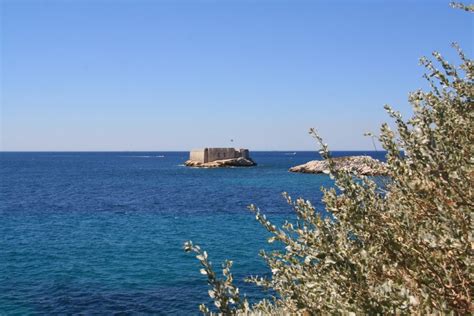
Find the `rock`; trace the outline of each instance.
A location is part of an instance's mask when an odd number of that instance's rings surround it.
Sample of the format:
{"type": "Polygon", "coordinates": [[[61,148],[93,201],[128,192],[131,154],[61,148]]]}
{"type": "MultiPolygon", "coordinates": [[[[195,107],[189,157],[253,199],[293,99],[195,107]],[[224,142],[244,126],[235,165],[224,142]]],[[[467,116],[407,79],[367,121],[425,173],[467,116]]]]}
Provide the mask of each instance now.
{"type": "MultiPolygon", "coordinates": [[[[385,163],[379,161],[368,156],[349,156],[345,157],[332,158],[335,164],[336,170],[347,171],[359,175],[375,176],[376,175],[386,175],[388,171],[385,163]]],[[[296,166],[289,169],[290,172],[313,173],[329,173],[329,166],[327,160],[314,160],[305,164],[296,166]]]]}
{"type": "Polygon", "coordinates": [[[210,168],[234,167],[246,167],[255,166],[256,164],[252,159],[239,157],[239,158],[226,159],[220,160],[215,160],[211,162],[204,163],[196,161],[191,160],[185,161],[185,165],[189,167],[210,168]]]}
{"type": "Polygon", "coordinates": [[[185,165],[191,167],[211,168],[228,167],[247,167],[256,165],[256,163],[250,158],[248,149],[242,148],[238,149],[234,148],[207,147],[200,149],[194,149],[190,151],[189,160],[185,162],[185,165]]]}

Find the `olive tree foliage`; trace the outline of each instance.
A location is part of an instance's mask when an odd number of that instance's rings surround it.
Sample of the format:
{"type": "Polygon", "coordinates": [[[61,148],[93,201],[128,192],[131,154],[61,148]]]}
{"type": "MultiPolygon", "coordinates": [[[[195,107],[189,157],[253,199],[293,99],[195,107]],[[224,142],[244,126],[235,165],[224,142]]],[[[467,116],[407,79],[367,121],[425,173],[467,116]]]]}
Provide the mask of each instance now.
{"type": "MultiPolygon", "coordinates": [[[[261,253],[271,271],[271,277],[250,277],[247,281],[274,291],[277,296],[251,305],[234,284],[230,268],[232,263],[228,260],[223,266],[223,279],[215,274],[205,251],[190,242],[185,243],[185,250],[195,252],[203,267],[201,273],[208,276],[209,295],[213,300],[218,313],[229,315],[268,314],[296,314],[305,315],[340,312],[367,313],[472,313],[473,267],[474,238],[472,225],[474,205],[474,121],[473,100],[474,63],[453,43],[462,63],[458,66],[451,65],[437,52],[433,53],[434,61],[421,58],[431,90],[427,92],[420,90],[410,93],[409,100],[413,107],[413,116],[406,121],[388,105],[384,107],[395,122],[396,132],[383,123],[378,139],[387,152],[388,182],[382,187],[372,178],[337,170],[334,166],[328,147],[313,128],[310,133],[320,145],[322,157],[330,162],[328,173],[334,178],[337,188],[323,189],[325,209],[333,215],[325,218],[310,202],[303,199],[292,200],[288,195],[284,195],[298,217],[295,223],[287,222],[281,227],[272,224],[255,205],[250,206],[257,220],[272,234],[268,241],[282,243],[281,250],[261,253]]],[[[200,310],[205,314],[212,314],[209,306],[201,305],[200,310]]]]}
{"type": "Polygon", "coordinates": [[[451,7],[458,9],[464,10],[469,12],[473,12],[474,10],[474,4],[466,5],[462,3],[452,2],[450,3],[451,7]]]}

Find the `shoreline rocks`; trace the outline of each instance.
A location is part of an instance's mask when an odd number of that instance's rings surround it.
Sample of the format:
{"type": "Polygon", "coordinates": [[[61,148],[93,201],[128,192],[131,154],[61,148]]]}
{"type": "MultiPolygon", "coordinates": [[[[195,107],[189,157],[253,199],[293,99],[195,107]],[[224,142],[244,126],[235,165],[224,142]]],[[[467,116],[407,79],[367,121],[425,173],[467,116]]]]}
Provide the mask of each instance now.
{"type": "MultiPolygon", "coordinates": [[[[345,157],[341,157],[333,158],[334,163],[337,170],[346,171],[359,175],[374,176],[387,175],[388,171],[386,164],[378,160],[368,156],[347,156],[345,157]]],[[[289,169],[290,172],[309,173],[317,174],[320,173],[329,173],[329,166],[327,160],[313,160],[301,165],[295,166],[289,169]]]]}
{"type": "Polygon", "coordinates": [[[255,166],[256,164],[252,159],[239,157],[239,158],[224,159],[220,160],[215,160],[211,162],[207,162],[205,163],[197,161],[189,160],[185,162],[185,166],[191,167],[204,168],[214,168],[237,167],[248,167],[255,166]]]}

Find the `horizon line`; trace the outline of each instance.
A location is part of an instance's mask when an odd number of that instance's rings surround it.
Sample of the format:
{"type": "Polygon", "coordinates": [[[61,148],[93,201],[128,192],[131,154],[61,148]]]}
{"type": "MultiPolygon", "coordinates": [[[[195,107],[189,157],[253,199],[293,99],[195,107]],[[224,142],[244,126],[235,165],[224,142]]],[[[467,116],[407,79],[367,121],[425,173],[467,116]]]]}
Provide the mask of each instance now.
{"type": "MultiPolygon", "coordinates": [[[[50,153],[59,152],[82,153],[113,153],[136,152],[190,152],[190,150],[0,150],[0,153],[50,153]]],[[[330,150],[330,152],[387,152],[383,149],[352,149],[348,150],[342,149],[336,149],[334,150],[330,150]]],[[[295,149],[283,150],[279,149],[277,150],[250,150],[250,152],[314,152],[319,153],[319,150],[293,150],[295,149]]]]}

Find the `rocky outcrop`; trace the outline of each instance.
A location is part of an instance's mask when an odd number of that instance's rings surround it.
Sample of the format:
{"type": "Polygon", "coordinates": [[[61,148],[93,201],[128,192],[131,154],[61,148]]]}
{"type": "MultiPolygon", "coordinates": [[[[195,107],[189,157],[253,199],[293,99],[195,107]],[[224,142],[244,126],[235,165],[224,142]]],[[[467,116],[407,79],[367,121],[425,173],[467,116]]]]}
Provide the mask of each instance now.
{"type": "MultiPolygon", "coordinates": [[[[378,160],[367,156],[349,156],[343,157],[333,158],[336,170],[348,171],[355,174],[371,176],[380,175],[386,175],[388,171],[386,165],[378,160]]],[[[313,173],[329,173],[329,166],[327,160],[314,160],[302,165],[295,166],[289,169],[290,172],[313,173]]]]}
{"type": "Polygon", "coordinates": [[[255,166],[256,164],[252,159],[239,157],[239,158],[226,159],[220,160],[215,160],[211,162],[204,163],[197,161],[189,160],[185,162],[185,165],[189,167],[210,168],[234,167],[246,167],[255,166]]]}

